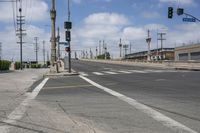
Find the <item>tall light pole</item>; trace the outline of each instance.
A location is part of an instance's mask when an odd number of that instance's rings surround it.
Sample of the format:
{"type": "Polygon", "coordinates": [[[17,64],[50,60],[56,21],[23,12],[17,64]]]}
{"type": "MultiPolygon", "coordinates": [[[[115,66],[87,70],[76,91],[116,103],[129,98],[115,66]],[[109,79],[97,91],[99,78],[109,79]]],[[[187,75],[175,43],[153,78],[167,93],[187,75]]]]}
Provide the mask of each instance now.
{"type": "Polygon", "coordinates": [[[56,15],[55,4],[55,0],[50,1],[52,2],[51,4],[52,6],[50,11],[51,23],[51,70],[49,71],[54,72],[58,73],[56,72],[58,72],[58,67],[56,61],[56,44],[55,29],[56,15]],[[55,67],[56,64],[56,69],[55,67]]]}
{"type": "Polygon", "coordinates": [[[46,65],[45,60],[45,50],[46,52],[45,47],[45,41],[43,41],[43,56],[44,66],[46,66],[45,63],[46,65]]]}
{"type": "Polygon", "coordinates": [[[122,46],[121,37],[120,40],[119,46],[120,50],[120,59],[122,56],[122,46]]]}
{"type": "Polygon", "coordinates": [[[148,30],[148,36],[146,40],[146,41],[148,45],[148,50],[147,61],[150,61],[151,60],[150,55],[151,54],[150,51],[150,45],[151,41],[150,34],[150,30],[148,30]]]}

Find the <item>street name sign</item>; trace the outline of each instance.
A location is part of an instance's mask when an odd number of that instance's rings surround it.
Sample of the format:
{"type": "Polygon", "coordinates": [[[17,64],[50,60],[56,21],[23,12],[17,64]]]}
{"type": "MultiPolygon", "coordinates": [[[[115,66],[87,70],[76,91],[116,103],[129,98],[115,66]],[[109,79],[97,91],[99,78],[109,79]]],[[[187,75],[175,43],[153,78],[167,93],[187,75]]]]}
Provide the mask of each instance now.
{"type": "Polygon", "coordinates": [[[186,22],[196,22],[196,19],[194,18],[183,18],[183,21],[186,22]]]}
{"type": "Polygon", "coordinates": [[[68,46],[69,45],[68,42],[59,42],[60,45],[63,45],[68,46]]]}

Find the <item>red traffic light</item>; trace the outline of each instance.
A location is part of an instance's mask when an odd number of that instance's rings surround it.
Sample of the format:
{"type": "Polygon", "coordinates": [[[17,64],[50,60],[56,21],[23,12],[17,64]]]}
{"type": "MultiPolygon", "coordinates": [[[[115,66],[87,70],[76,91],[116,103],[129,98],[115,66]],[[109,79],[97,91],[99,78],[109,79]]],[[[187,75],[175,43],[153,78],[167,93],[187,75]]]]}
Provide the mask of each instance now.
{"type": "Polygon", "coordinates": [[[70,48],[69,47],[65,47],[65,51],[68,52],[70,52],[70,48]]]}

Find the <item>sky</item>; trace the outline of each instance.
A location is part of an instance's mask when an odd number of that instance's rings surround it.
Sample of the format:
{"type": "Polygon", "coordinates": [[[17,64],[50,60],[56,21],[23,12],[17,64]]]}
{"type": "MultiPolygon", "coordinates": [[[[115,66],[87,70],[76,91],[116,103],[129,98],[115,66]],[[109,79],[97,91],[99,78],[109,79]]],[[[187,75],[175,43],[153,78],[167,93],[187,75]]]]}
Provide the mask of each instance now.
{"type": "MultiPolygon", "coordinates": [[[[157,32],[162,32],[166,33],[165,37],[164,46],[168,48],[180,46],[186,44],[198,43],[200,39],[200,22],[183,22],[182,19],[188,17],[184,15],[178,17],[175,10],[179,7],[184,9],[185,12],[190,14],[200,19],[199,9],[200,9],[200,0],[70,0],[71,17],[72,25],[72,40],[71,44],[72,50],[72,56],[76,50],[79,56],[81,50],[88,51],[92,49],[94,56],[96,47],[99,46],[99,40],[104,40],[107,46],[107,48],[113,58],[119,58],[119,40],[122,39],[122,44],[131,44],[131,50],[127,51],[132,53],[142,51],[148,49],[146,41],[148,28],[150,31],[150,35],[152,39],[151,44],[151,49],[160,48],[160,41],[157,41],[157,32]],[[174,9],[173,19],[167,19],[167,11],[169,6],[173,7],[174,9]]],[[[22,0],[22,11],[26,21],[24,27],[27,35],[22,39],[27,43],[23,43],[23,61],[35,61],[35,50],[34,37],[39,37],[39,60],[42,61],[43,57],[42,51],[43,47],[43,41],[45,41],[46,52],[50,53],[50,37],[51,31],[50,26],[51,24],[49,12],[51,7],[51,0],[22,0]]],[[[15,43],[20,40],[15,34],[16,18],[17,12],[15,3],[7,2],[1,2],[2,1],[10,1],[8,0],[0,0],[0,40],[2,44],[2,55],[3,59],[14,60],[19,60],[19,44],[15,43]]],[[[64,21],[67,21],[67,0],[55,0],[57,14],[56,23],[56,27],[59,27],[61,32],[61,41],[65,42],[64,27],[64,21]]],[[[65,56],[64,46],[61,46],[62,56],[65,56]]]]}

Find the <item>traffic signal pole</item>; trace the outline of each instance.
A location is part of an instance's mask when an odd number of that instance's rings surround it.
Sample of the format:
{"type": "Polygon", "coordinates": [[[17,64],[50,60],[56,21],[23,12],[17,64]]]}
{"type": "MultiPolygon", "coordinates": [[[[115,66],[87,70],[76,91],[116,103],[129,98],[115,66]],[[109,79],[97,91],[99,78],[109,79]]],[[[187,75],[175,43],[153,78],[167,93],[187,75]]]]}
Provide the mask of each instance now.
{"type": "MultiPolygon", "coordinates": [[[[69,73],[71,73],[71,51],[70,40],[72,39],[69,39],[68,42],[69,48],[68,57],[69,69],[69,73]]],[[[68,22],[70,22],[70,1],[68,0],[68,22]]],[[[66,30],[70,32],[70,29],[68,29],[66,30]]]]}

